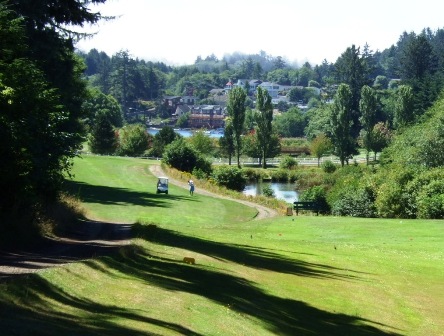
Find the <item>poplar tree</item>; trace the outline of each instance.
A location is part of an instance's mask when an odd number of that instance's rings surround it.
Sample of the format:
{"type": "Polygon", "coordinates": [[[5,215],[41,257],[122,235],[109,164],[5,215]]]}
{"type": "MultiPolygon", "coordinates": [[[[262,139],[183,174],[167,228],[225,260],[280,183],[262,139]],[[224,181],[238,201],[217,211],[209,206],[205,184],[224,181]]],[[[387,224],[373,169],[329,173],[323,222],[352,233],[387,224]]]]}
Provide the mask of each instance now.
{"type": "Polygon", "coordinates": [[[361,115],[360,119],[359,119],[363,128],[363,138],[364,146],[366,150],[366,161],[368,166],[369,160],[369,155],[372,146],[372,142],[373,128],[376,122],[376,114],[378,106],[378,101],[377,96],[375,90],[366,85],[361,88],[361,98],[359,104],[360,111],[361,115]]]}
{"type": "Polygon", "coordinates": [[[352,117],[352,93],[349,86],[346,84],[341,84],[338,88],[331,110],[330,122],[332,139],[335,154],[339,157],[342,166],[356,152],[356,145],[351,133],[351,129],[353,124],[352,117]]]}
{"type": "Polygon", "coordinates": [[[273,130],[272,129],[273,111],[272,100],[267,90],[260,87],[257,88],[256,105],[256,113],[257,135],[259,146],[261,152],[262,162],[262,166],[265,170],[266,166],[266,155],[268,154],[269,150],[270,143],[273,130]]]}
{"type": "Polygon", "coordinates": [[[237,162],[238,167],[240,168],[240,157],[242,149],[242,141],[241,136],[243,132],[244,128],[246,106],[245,105],[246,98],[246,94],[244,89],[240,87],[235,87],[230,91],[229,96],[227,107],[228,114],[231,119],[231,123],[233,132],[234,146],[236,154],[237,162]]]}

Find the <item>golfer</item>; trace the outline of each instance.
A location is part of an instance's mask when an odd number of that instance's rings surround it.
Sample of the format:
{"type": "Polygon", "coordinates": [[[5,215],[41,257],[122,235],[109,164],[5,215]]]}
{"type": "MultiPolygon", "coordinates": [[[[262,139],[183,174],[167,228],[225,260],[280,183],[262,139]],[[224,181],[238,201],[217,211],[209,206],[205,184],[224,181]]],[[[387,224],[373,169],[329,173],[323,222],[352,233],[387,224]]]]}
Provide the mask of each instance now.
{"type": "Polygon", "coordinates": [[[190,195],[193,195],[194,191],[194,182],[191,180],[189,180],[188,183],[190,187],[190,195]]]}

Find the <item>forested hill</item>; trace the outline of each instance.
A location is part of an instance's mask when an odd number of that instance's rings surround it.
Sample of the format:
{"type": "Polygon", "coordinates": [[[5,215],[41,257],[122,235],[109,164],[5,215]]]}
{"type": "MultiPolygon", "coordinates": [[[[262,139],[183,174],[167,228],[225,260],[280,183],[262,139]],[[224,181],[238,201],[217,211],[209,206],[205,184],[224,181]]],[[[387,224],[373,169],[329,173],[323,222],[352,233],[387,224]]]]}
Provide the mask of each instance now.
{"type": "Polygon", "coordinates": [[[121,103],[123,108],[136,107],[134,102],[154,100],[164,95],[193,95],[203,99],[208,98],[210,89],[223,89],[227,82],[239,79],[255,79],[276,83],[282,85],[307,87],[312,86],[323,88],[349,81],[373,85],[379,88],[387,88],[391,80],[395,79],[412,86],[415,90],[422,90],[418,108],[427,108],[436,98],[441,87],[444,68],[444,30],[431,31],[428,27],[419,34],[404,32],[391,47],[382,51],[375,51],[367,44],[361,47],[351,46],[344,51],[338,59],[333,62],[325,60],[320,64],[311,64],[293,65],[280,56],[274,56],[262,51],[256,54],[247,55],[239,53],[227,54],[222,60],[213,55],[202,58],[198,56],[194,64],[183,66],[170,66],[163,63],[142,60],[125,49],[112,56],[94,49],[86,53],[80,53],[87,63],[86,74],[93,85],[99,87],[103,93],[112,95],[121,103]],[[352,65],[357,58],[361,66],[357,69],[352,65]],[[127,83],[124,91],[122,85],[123,72],[127,83]]]}

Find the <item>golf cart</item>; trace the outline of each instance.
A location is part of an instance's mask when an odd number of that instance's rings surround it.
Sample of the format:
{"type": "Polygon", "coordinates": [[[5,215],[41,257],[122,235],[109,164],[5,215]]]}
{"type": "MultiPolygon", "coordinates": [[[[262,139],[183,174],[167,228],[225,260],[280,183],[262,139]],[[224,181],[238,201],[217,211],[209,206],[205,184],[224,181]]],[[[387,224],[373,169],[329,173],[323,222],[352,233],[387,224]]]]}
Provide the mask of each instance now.
{"type": "Polygon", "coordinates": [[[157,187],[157,194],[162,193],[168,194],[168,178],[166,177],[160,177],[158,178],[157,187]]]}

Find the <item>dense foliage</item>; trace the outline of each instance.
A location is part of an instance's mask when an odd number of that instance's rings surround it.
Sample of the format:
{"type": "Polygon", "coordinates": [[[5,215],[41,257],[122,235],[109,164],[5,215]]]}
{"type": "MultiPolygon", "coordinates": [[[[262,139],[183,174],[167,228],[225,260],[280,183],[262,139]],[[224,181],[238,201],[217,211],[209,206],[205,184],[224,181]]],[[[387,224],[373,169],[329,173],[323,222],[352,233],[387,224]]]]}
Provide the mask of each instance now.
{"type": "MultiPolygon", "coordinates": [[[[101,14],[91,12],[84,1],[67,0],[49,1],[34,1],[12,0],[0,3],[0,133],[2,140],[0,144],[0,188],[7,197],[2,197],[0,203],[0,225],[25,226],[36,221],[44,204],[57,198],[65,173],[70,171],[70,159],[75,156],[82,143],[85,128],[82,122],[85,116],[82,104],[86,97],[86,87],[81,78],[84,69],[81,61],[74,53],[73,38],[77,35],[66,28],[96,22],[101,18],[101,14]]],[[[105,0],[93,0],[92,3],[101,3],[105,0]]]]}

